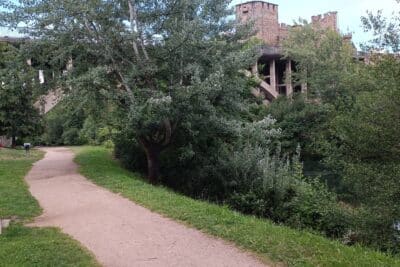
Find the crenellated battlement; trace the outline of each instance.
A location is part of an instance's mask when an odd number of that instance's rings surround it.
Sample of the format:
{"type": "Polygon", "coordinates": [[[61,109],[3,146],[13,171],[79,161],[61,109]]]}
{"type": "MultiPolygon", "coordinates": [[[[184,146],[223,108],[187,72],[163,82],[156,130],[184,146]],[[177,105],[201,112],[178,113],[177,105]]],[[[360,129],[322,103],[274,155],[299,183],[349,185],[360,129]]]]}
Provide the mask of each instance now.
{"type": "Polygon", "coordinates": [[[336,18],[338,12],[328,12],[324,14],[315,15],[317,16],[312,16],[312,22],[320,22],[324,20],[326,20],[332,17],[336,18]]]}
{"type": "Polygon", "coordinates": [[[242,4],[238,4],[236,7],[236,17],[242,21],[245,21],[249,19],[254,19],[257,21],[261,17],[267,17],[267,19],[272,18],[278,23],[278,5],[262,1],[250,1],[252,2],[247,2],[242,4]]]}
{"type": "MultiPolygon", "coordinates": [[[[279,6],[276,4],[270,3],[266,1],[251,1],[236,5],[236,17],[239,22],[253,21],[255,28],[257,31],[257,36],[268,44],[274,46],[279,46],[284,39],[287,38],[291,26],[284,23],[279,23],[279,14],[278,10],[279,6]]],[[[320,15],[312,16],[310,23],[316,27],[320,27],[324,29],[330,29],[338,31],[338,27],[337,12],[330,12],[320,15]]]]}
{"type": "Polygon", "coordinates": [[[257,32],[257,37],[264,40],[268,43],[273,45],[277,45],[279,41],[278,37],[280,30],[280,26],[278,16],[278,5],[274,4],[264,1],[251,1],[236,5],[236,16],[238,21],[241,22],[253,21],[255,25],[257,32]]]}
{"type": "Polygon", "coordinates": [[[334,30],[338,30],[337,15],[339,13],[335,12],[329,12],[327,13],[314,16],[311,17],[311,23],[315,25],[318,25],[323,28],[329,28],[334,30]]]}
{"type": "Polygon", "coordinates": [[[246,12],[246,10],[248,10],[255,9],[255,8],[263,10],[267,10],[271,12],[278,12],[278,5],[264,1],[250,1],[240,4],[236,5],[236,9],[242,11],[246,12]]]}
{"type": "MultiPolygon", "coordinates": [[[[264,41],[265,44],[260,51],[261,56],[251,70],[254,76],[260,83],[257,88],[253,91],[256,96],[264,98],[264,104],[274,100],[280,95],[292,96],[296,92],[307,92],[307,84],[302,84],[294,83],[291,75],[292,71],[296,71],[296,64],[291,60],[286,58],[282,58],[282,45],[284,40],[288,38],[291,29],[302,27],[301,24],[291,25],[279,22],[279,18],[278,5],[263,1],[251,1],[236,5],[236,16],[238,23],[245,23],[249,21],[254,22],[254,29],[258,38],[264,41]],[[260,64],[263,67],[259,69],[260,64]]],[[[338,31],[337,12],[330,12],[311,17],[311,25],[315,28],[330,29],[338,31]]],[[[351,42],[351,35],[344,36],[345,40],[351,42]]]]}

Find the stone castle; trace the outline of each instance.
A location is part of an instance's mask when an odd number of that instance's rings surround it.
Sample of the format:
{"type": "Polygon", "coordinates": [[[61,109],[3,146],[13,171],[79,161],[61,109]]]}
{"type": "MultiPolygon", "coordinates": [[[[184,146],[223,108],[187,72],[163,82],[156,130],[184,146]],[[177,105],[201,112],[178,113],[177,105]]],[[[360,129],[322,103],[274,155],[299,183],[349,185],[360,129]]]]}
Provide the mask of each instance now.
{"type": "MultiPolygon", "coordinates": [[[[236,17],[239,22],[246,22],[250,20],[253,21],[257,32],[257,37],[265,42],[266,44],[274,46],[279,46],[282,40],[288,36],[289,28],[295,26],[291,26],[279,22],[279,7],[278,5],[263,1],[250,1],[245,3],[236,5],[236,17]]],[[[318,26],[324,29],[330,29],[338,31],[338,27],[337,12],[329,12],[323,15],[312,16],[311,20],[311,24],[318,26]]]]}
{"type": "MultiPolygon", "coordinates": [[[[282,59],[281,46],[283,40],[288,36],[290,27],[296,27],[279,22],[279,6],[275,4],[263,1],[250,1],[236,5],[236,19],[238,23],[253,22],[255,27],[256,35],[259,39],[263,40],[264,44],[260,52],[259,60],[252,70],[252,74],[257,77],[263,76],[263,79],[259,79],[260,84],[259,88],[255,89],[254,94],[263,97],[265,105],[281,95],[285,95],[289,96],[296,92],[307,92],[307,84],[294,85],[290,79],[292,71],[295,70],[295,64],[289,59],[282,59]],[[258,69],[260,65],[264,68],[258,69]]],[[[310,24],[323,29],[330,29],[339,32],[338,25],[337,12],[329,12],[322,15],[312,16],[310,24]]]]}

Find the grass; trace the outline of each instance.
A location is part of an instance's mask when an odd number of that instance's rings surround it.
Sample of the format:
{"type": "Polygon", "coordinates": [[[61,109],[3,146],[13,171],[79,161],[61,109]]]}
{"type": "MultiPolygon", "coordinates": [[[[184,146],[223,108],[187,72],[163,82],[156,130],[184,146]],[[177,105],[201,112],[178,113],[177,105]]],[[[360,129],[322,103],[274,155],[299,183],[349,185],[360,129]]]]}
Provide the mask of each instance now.
{"type": "Polygon", "coordinates": [[[12,216],[16,216],[22,219],[28,219],[37,216],[41,214],[41,209],[37,202],[30,194],[23,178],[30,169],[33,162],[37,161],[43,156],[42,152],[35,150],[31,151],[30,155],[26,156],[24,151],[20,150],[6,149],[0,149],[0,218],[7,218],[12,216]]]}
{"type": "Polygon", "coordinates": [[[112,157],[111,152],[103,148],[95,147],[82,147],[73,149],[77,154],[76,161],[80,166],[80,172],[97,184],[122,195],[149,209],[184,223],[207,233],[227,240],[246,250],[254,252],[267,263],[273,262],[290,266],[400,266],[400,259],[393,257],[361,247],[349,247],[342,244],[305,231],[299,231],[276,225],[267,220],[260,219],[250,216],[242,215],[225,207],[212,204],[207,202],[194,200],[176,193],[163,187],[156,187],[147,183],[138,175],[123,169],[112,157]]]}
{"type": "Polygon", "coordinates": [[[30,267],[36,266],[40,267],[45,266],[99,266],[88,252],[81,248],[78,243],[62,233],[58,229],[52,228],[29,228],[19,225],[15,225],[7,230],[5,234],[0,236],[0,266],[25,266],[30,267]]]}
{"type": "Polygon", "coordinates": [[[30,266],[99,266],[91,254],[78,243],[55,228],[30,228],[21,224],[30,221],[35,217],[41,214],[42,210],[37,202],[31,195],[23,178],[31,168],[33,163],[43,157],[42,151],[32,150],[28,157],[23,150],[1,149],[0,151],[0,218],[6,218],[17,217],[21,223],[13,223],[0,237],[0,266],[30,266]]]}

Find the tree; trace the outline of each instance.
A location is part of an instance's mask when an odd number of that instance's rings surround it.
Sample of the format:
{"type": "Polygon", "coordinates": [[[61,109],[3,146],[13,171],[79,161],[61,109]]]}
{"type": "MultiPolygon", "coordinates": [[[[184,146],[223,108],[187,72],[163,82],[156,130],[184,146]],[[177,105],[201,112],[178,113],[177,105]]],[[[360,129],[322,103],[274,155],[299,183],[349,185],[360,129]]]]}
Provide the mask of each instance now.
{"type": "Polygon", "coordinates": [[[306,174],[319,175],[325,178],[331,186],[340,191],[340,179],[335,166],[326,165],[326,160],[333,152],[332,146],[336,146],[337,137],[330,124],[340,110],[345,110],[351,108],[354,97],[361,88],[362,79],[356,78],[363,66],[355,60],[356,51],[352,44],[336,31],[329,29],[323,29],[302,21],[298,26],[290,30],[288,38],[283,42],[283,49],[285,57],[291,59],[296,67],[291,77],[294,82],[300,84],[307,84],[308,89],[307,93],[300,96],[296,96],[292,99],[282,99],[270,106],[267,112],[276,117],[278,126],[282,128],[284,140],[283,144],[289,153],[294,153],[297,145],[300,144],[302,148],[302,158],[305,162],[306,174]]]}
{"type": "Polygon", "coordinates": [[[18,49],[10,45],[2,44],[2,59],[0,71],[0,78],[1,82],[0,87],[0,134],[5,135],[12,138],[12,147],[16,147],[16,138],[18,137],[22,138],[36,133],[40,128],[40,119],[39,112],[33,105],[34,100],[33,95],[34,87],[37,85],[34,80],[33,72],[18,53],[18,49]]]}
{"type": "Polygon", "coordinates": [[[276,126],[282,130],[281,143],[284,152],[294,155],[299,144],[302,149],[302,159],[306,160],[315,156],[318,158],[318,153],[315,149],[313,141],[314,142],[319,132],[323,131],[329,116],[329,110],[326,105],[322,105],[321,103],[315,103],[307,100],[304,94],[294,95],[292,99],[285,97],[279,98],[267,107],[267,113],[277,120],[276,126]]]}
{"type": "Polygon", "coordinates": [[[330,125],[336,137],[336,141],[331,143],[331,149],[332,153],[329,157],[329,161],[339,167],[348,195],[346,199],[366,210],[365,214],[374,214],[364,218],[358,226],[361,241],[379,248],[393,252],[398,252],[399,244],[397,237],[399,233],[394,227],[400,216],[400,211],[398,203],[400,194],[400,187],[398,183],[400,160],[400,149],[398,136],[400,121],[400,90],[399,85],[400,65],[397,59],[389,54],[375,59],[373,64],[367,66],[363,78],[368,79],[370,86],[367,90],[357,94],[352,107],[337,113],[330,125]]]}
{"type": "MultiPolygon", "coordinates": [[[[354,48],[336,32],[313,28],[311,25],[293,28],[284,44],[285,55],[297,63],[297,70],[293,78],[296,82],[308,84],[309,92],[306,99],[297,98],[279,101],[269,106],[269,112],[276,116],[278,124],[282,129],[284,141],[288,140],[293,152],[294,141],[304,145],[306,153],[311,153],[320,157],[323,169],[318,173],[322,176],[327,174],[328,181],[340,195],[341,200],[351,204],[355,212],[352,229],[356,241],[383,250],[397,253],[399,246],[399,233],[394,226],[399,221],[400,211],[398,206],[400,187],[398,186],[400,154],[398,136],[400,121],[399,98],[399,61],[396,55],[372,54],[367,57],[367,64],[359,63],[354,48]]],[[[370,14],[363,19],[365,28],[374,32],[376,38],[370,43],[369,48],[375,51],[398,51],[399,38],[398,17],[391,20],[382,17],[381,12],[376,16],[370,14]]]]}
{"type": "MultiPolygon", "coordinates": [[[[240,110],[242,94],[246,88],[245,79],[238,71],[249,66],[254,59],[251,49],[244,50],[245,43],[240,40],[248,40],[248,32],[246,27],[233,30],[234,22],[226,18],[232,13],[229,7],[230,1],[224,0],[162,0],[125,0],[65,1],[57,0],[43,1],[35,0],[16,3],[9,1],[2,6],[7,9],[2,15],[4,25],[12,26],[28,25],[21,31],[39,40],[31,45],[31,53],[41,53],[42,49],[36,48],[45,46],[48,57],[46,64],[55,73],[54,77],[59,77],[58,82],[69,94],[70,88],[78,88],[89,96],[94,94],[113,98],[127,116],[120,118],[125,130],[129,130],[147,155],[149,180],[154,183],[158,181],[160,165],[159,161],[160,153],[170,145],[178,128],[189,126],[193,117],[202,115],[196,113],[211,110],[211,114],[231,114],[233,109],[240,110]],[[72,58],[75,68],[66,76],[62,74],[63,68],[72,58]]],[[[220,121],[219,115],[208,120],[220,121]]]]}
{"type": "MultiPolygon", "coordinates": [[[[325,118],[320,117],[322,127],[311,126],[301,132],[312,132],[315,138],[308,147],[314,147],[323,158],[325,172],[332,172],[339,182],[335,188],[341,194],[341,199],[354,206],[354,210],[358,212],[358,218],[354,218],[355,224],[353,229],[359,242],[390,252],[398,252],[399,242],[399,233],[395,227],[400,217],[400,212],[398,204],[400,188],[398,184],[400,155],[398,137],[400,121],[399,98],[399,61],[397,56],[389,54],[370,54],[367,63],[358,64],[350,47],[337,33],[329,32],[323,34],[318,30],[306,27],[293,30],[285,44],[286,55],[297,62],[299,72],[294,76],[298,81],[308,82],[311,93],[308,97],[312,103],[325,108],[325,118]]],[[[372,43],[373,50],[397,51],[399,42],[397,25],[398,18],[394,18],[390,23],[379,13],[377,17],[371,14],[363,20],[367,29],[373,30],[376,36],[372,43]]],[[[282,122],[277,123],[289,129],[297,125],[287,113],[282,122]]]]}
{"type": "Polygon", "coordinates": [[[297,70],[293,74],[292,80],[299,84],[308,84],[308,98],[315,99],[325,104],[336,104],[345,99],[352,93],[349,89],[349,84],[353,79],[356,72],[357,65],[354,59],[356,50],[350,42],[345,40],[342,35],[335,31],[330,29],[322,29],[306,23],[302,23],[290,30],[289,37],[284,41],[283,48],[285,57],[289,58],[295,62],[297,70]]]}
{"type": "MultiPolygon", "coordinates": [[[[374,38],[368,44],[364,44],[363,47],[366,51],[374,50],[378,50],[380,51],[384,50],[394,52],[396,53],[400,51],[400,12],[394,13],[392,17],[388,18],[383,16],[382,9],[375,14],[368,12],[367,15],[361,18],[365,31],[373,34],[374,38]]],[[[398,3],[400,3],[399,0],[392,0],[398,3]]]]}

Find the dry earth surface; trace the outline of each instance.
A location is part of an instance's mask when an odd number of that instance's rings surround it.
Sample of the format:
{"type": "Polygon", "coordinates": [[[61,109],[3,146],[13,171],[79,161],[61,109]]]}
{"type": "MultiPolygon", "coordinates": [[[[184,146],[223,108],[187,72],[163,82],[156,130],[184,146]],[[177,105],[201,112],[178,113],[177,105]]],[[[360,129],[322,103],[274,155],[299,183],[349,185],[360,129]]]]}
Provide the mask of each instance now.
{"type": "Polygon", "coordinates": [[[244,252],[222,240],[213,238],[201,232],[161,216],[146,209],[116,194],[110,192],[92,183],[77,172],[78,167],[73,161],[74,155],[68,148],[45,148],[46,154],[45,158],[35,164],[26,177],[32,195],[37,198],[44,211],[43,215],[37,218],[32,226],[46,227],[53,226],[61,228],[63,232],[67,233],[80,242],[92,252],[100,263],[106,266],[216,266],[265,266],[255,257],[249,253],[244,252]]]}

